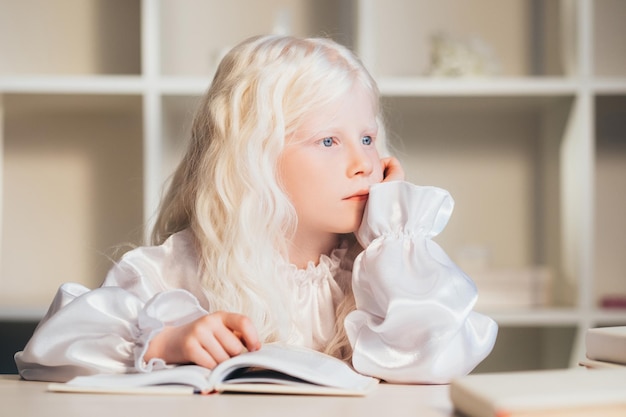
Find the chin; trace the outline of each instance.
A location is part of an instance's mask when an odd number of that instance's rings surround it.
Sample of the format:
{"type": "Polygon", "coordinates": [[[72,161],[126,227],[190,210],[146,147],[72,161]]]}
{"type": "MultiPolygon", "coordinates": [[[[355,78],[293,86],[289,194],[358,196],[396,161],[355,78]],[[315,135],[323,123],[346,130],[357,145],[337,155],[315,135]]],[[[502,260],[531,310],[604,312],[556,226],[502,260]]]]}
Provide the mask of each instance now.
{"type": "Polygon", "coordinates": [[[334,233],[343,234],[351,233],[355,233],[359,228],[362,222],[363,218],[363,212],[359,211],[358,213],[352,213],[348,216],[340,216],[343,218],[338,222],[334,224],[338,227],[334,228],[334,233]]]}
{"type": "Polygon", "coordinates": [[[344,233],[356,233],[358,230],[361,224],[362,220],[360,217],[358,220],[356,220],[352,226],[348,228],[347,229],[344,233]]]}

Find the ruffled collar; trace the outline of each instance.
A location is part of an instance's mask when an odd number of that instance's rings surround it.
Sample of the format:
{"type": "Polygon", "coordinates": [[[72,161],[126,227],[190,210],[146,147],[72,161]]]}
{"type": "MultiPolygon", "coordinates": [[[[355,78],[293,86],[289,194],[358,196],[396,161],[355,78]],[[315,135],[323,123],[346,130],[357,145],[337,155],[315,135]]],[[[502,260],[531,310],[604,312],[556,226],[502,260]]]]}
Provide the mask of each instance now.
{"type": "Polygon", "coordinates": [[[293,264],[286,264],[286,276],[295,282],[300,284],[307,283],[313,283],[334,278],[340,269],[340,265],[348,250],[347,245],[343,244],[338,248],[333,250],[330,255],[322,254],[317,265],[310,260],[305,268],[299,268],[293,264]]]}

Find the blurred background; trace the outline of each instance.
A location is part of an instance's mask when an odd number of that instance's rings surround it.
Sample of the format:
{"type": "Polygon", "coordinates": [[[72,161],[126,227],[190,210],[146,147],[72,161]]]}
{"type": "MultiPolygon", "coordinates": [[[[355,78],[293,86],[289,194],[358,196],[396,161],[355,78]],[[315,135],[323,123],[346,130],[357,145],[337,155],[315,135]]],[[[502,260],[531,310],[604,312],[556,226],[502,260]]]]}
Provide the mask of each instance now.
{"type": "Polygon", "coordinates": [[[472,276],[479,288],[478,309],[497,319],[501,330],[493,354],[474,372],[574,367],[584,353],[584,330],[593,326],[626,324],[626,47],[626,2],[619,0],[379,0],[0,0],[0,373],[14,373],[13,353],[23,347],[61,283],[71,281],[96,288],[114,261],[132,245],[142,244],[149,231],[166,181],[184,150],[196,101],[207,88],[218,61],[229,48],[250,35],[270,33],[331,37],[355,50],[380,84],[391,145],[405,166],[410,182],[447,188],[456,200],[455,212],[446,230],[437,239],[449,255],[472,276]]]}

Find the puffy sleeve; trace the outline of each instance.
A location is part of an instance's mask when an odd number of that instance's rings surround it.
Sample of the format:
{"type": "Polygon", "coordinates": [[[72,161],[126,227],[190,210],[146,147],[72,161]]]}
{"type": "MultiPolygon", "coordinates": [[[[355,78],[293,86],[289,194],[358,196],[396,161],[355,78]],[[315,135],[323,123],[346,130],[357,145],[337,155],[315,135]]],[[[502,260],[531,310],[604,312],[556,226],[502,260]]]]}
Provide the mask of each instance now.
{"type": "Polygon", "coordinates": [[[23,351],[16,353],[15,360],[21,376],[28,380],[66,381],[76,376],[103,373],[149,372],[154,369],[166,367],[163,360],[155,358],[146,363],[143,358],[151,339],[167,325],[180,325],[191,321],[207,313],[193,294],[187,290],[170,288],[163,275],[185,273],[185,259],[180,263],[181,267],[172,268],[171,257],[175,254],[174,239],[161,246],[138,248],[129,252],[112,268],[101,287],[91,290],[79,284],[67,283],[60,287],[46,315],[41,321],[23,351]]]}
{"type": "Polygon", "coordinates": [[[492,319],[473,311],[478,292],[471,279],[456,266],[432,238],[442,231],[451,215],[454,203],[447,191],[434,187],[423,187],[400,181],[374,185],[371,189],[368,204],[357,237],[365,250],[356,258],[353,269],[353,289],[357,308],[347,316],[345,322],[346,331],[353,349],[353,366],[361,373],[397,383],[448,383],[454,377],[467,374],[491,352],[497,335],[497,325],[492,319]]]}

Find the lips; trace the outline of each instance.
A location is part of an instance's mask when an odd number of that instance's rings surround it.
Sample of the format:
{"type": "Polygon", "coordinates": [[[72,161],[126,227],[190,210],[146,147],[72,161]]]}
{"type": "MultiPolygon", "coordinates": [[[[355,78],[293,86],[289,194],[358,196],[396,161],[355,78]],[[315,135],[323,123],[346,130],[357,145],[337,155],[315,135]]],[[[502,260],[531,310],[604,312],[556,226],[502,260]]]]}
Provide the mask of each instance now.
{"type": "Polygon", "coordinates": [[[345,200],[352,201],[364,201],[368,199],[369,193],[366,191],[362,191],[347,197],[343,199],[345,200]]]}

